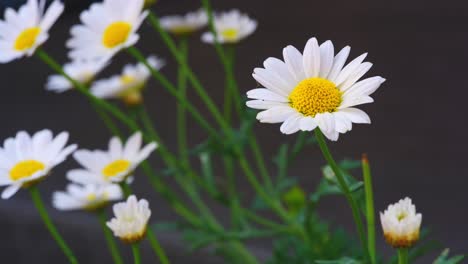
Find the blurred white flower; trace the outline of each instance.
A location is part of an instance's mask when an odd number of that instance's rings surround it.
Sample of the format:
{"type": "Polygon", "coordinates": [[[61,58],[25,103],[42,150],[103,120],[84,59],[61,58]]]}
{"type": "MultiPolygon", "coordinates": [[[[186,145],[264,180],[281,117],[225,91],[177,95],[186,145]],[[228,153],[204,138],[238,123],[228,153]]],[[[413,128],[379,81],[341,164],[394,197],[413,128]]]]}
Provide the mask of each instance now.
{"type": "Polygon", "coordinates": [[[399,201],[398,203],[390,205],[384,213],[380,213],[380,218],[385,238],[389,244],[396,248],[405,248],[410,247],[419,240],[420,228],[422,219],[422,215],[416,213],[416,209],[410,198],[406,198],[399,201]]]}
{"type": "MultiPolygon", "coordinates": [[[[235,43],[239,42],[250,35],[256,30],[257,26],[257,22],[249,17],[248,15],[242,13],[238,10],[232,10],[232,11],[216,14],[214,18],[214,25],[217,37],[218,43],[235,43]]],[[[215,38],[211,32],[207,32],[202,35],[202,41],[206,43],[214,43],[215,38]]]]}
{"type": "MultiPolygon", "coordinates": [[[[140,63],[134,65],[129,64],[125,66],[121,74],[113,76],[107,79],[99,80],[94,83],[91,88],[91,93],[97,97],[106,99],[113,98],[119,98],[130,104],[137,104],[141,102],[141,91],[144,87],[150,76],[150,72],[144,64],[140,63]]],[[[147,60],[150,65],[156,70],[160,70],[164,65],[164,61],[154,56],[150,56],[147,60]]]]}
{"type": "Polygon", "coordinates": [[[49,38],[48,32],[52,26],[63,12],[64,6],[61,1],[55,0],[45,12],[45,0],[28,0],[17,12],[10,8],[5,9],[4,20],[0,20],[0,63],[6,63],[24,56],[30,56],[34,54],[35,50],[49,38]]]}
{"type": "Polygon", "coordinates": [[[280,59],[269,57],[264,63],[264,68],[258,68],[254,69],[253,77],[264,87],[251,90],[247,94],[248,98],[255,99],[247,102],[247,106],[256,109],[265,110],[257,114],[257,119],[263,123],[282,123],[280,130],[285,134],[291,134],[300,130],[305,131],[311,131],[318,127],[327,138],[334,141],[338,140],[339,134],[352,130],[352,123],[370,123],[369,115],[353,106],[374,102],[370,95],[378,89],[385,79],[378,76],[358,81],[373,65],[368,62],[363,62],[367,53],[358,57],[345,66],[350,50],[349,46],[342,49],[339,53],[335,55],[332,41],[327,41],[320,45],[315,38],[310,38],[306,45],[303,54],[292,46],[287,46],[283,51],[284,62],[280,59]]]}
{"type": "Polygon", "coordinates": [[[157,148],[157,144],[153,142],[147,145],[142,148],[142,134],[138,132],[129,138],[124,146],[118,137],[113,137],[109,143],[109,148],[107,151],[97,150],[93,151],[87,150],[77,150],[73,155],[76,161],[82,165],[85,169],[78,169],[72,170],[67,173],[67,177],[70,181],[84,185],[91,184],[99,184],[118,183],[126,180],[139,164],[143,161],[157,148]]]}
{"type": "Polygon", "coordinates": [[[133,195],[131,195],[126,202],[122,202],[114,205],[113,209],[115,217],[110,220],[107,225],[113,232],[115,236],[119,238],[123,241],[128,243],[132,243],[140,241],[144,236],[146,232],[147,228],[147,224],[151,214],[147,200],[143,199],[139,200],[133,195]]]}
{"type": "Polygon", "coordinates": [[[144,4],[144,0],[104,0],[103,2],[92,4],[89,9],[82,12],[80,17],[82,24],[73,26],[70,31],[72,36],[67,45],[71,50],[69,54],[70,58],[75,60],[80,59],[108,59],[123,48],[129,47],[137,43],[139,36],[136,32],[147,15],[147,11],[143,11],[144,4]]]}
{"type": "Polygon", "coordinates": [[[75,145],[66,146],[69,135],[67,132],[62,132],[54,138],[50,130],[45,129],[36,133],[31,136],[27,133],[23,131],[18,132],[15,138],[9,138],[4,141],[3,148],[0,148],[0,186],[5,186],[9,185],[3,192],[1,196],[4,199],[8,199],[13,195],[22,187],[26,187],[38,181],[42,178],[48,175],[53,168],[65,160],[69,154],[76,150],[77,146],[75,145]]]}
{"type": "MultiPolygon", "coordinates": [[[[94,79],[96,75],[104,69],[109,63],[105,60],[78,60],[65,64],[63,67],[64,72],[79,83],[86,84],[90,83],[94,79]]],[[[46,87],[47,90],[56,92],[61,93],[74,88],[73,84],[62,75],[50,75],[46,87]]]]}
{"type": "Polygon", "coordinates": [[[81,209],[90,211],[99,209],[106,205],[111,201],[119,200],[123,198],[123,194],[120,186],[116,184],[99,185],[90,184],[86,185],[68,184],[66,191],[58,191],[53,193],[53,206],[60,210],[74,210],[81,209]]]}
{"type": "Polygon", "coordinates": [[[199,10],[194,12],[190,12],[184,15],[179,15],[167,16],[160,18],[160,23],[162,28],[171,33],[177,35],[185,35],[190,34],[206,26],[208,22],[208,17],[204,9],[199,10]]]}

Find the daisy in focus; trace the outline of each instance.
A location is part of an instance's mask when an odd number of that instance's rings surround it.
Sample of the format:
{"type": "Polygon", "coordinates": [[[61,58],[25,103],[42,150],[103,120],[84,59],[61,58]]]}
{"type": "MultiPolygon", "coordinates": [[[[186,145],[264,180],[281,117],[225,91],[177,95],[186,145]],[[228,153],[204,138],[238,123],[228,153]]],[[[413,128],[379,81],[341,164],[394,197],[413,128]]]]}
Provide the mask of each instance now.
{"type": "MultiPolygon", "coordinates": [[[[126,65],[120,75],[113,76],[107,79],[99,80],[94,83],[91,88],[91,93],[100,98],[107,99],[122,99],[127,105],[134,105],[142,102],[141,92],[150,77],[150,72],[146,66],[142,63],[139,63],[135,65],[126,65]]],[[[147,60],[150,65],[156,70],[160,70],[164,65],[164,61],[154,56],[150,56],[147,60]]]]}
{"type": "Polygon", "coordinates": [[[113,210],[115,217],[110,220],[107,225],[113,232],[115,236],[119,238],[123,241],[127,243],[134,243],[139,241],[143,238],[146,233],[148,221],[151,215],[151,211],[149,207],[148,201],[144,199],[139,200],[133,195],[131,195],[126,202],[122,202],[114,205],[113,210]]]}
{"type": "MultiPolygon", "coordinates": [[[[73,79],[83,84],[87,84],[91,82],[95,77],[99,73],[109,64],[108,61],[102,60],[78,60],[65,64],[63,67],[64,72],[68,75],[73,79]]],[[[61,93],[69,90],[75,88],[71,82],[61,75],[50,75],[46,87],[47,90],[56,92],[61,93]]]]}
{"type": "MultiPolygon", "coordinates": [[[[218,42],[228,44],[237,43],[249,36],[256,30],[257,26],[257,22],[249,17],[248,15],[242,13],[238,10],[231,10],[233,11],[221,13],[214,16],[214,25],[218,42]]],[[[206,43],[211,43],[211,44],[215,42],[215,38],[211,32],[207,32],[202,35],[202,41],[206,43]]]]}
{"type": "Polygon", "coordinates": [[[208,22],[208,17],[205,10],[201,9],[194,12],[190,12],[185,15],[181,15],[167,16],[161,18],[160,21],[161,27],[167,31],[175,35],[188,35],[206,26],[208,22]]]}
{"type": "Polygon", "coordinates": [[[69,55],[73,60],[82,59],[108,59],[122,49],[134,45],[138,40],[140,36],[136,33],[147,14],[143,9],[145,0],[104,0],[103,2],[92,4],[89,9],[82,12],[80,18],[82,24],[71,27],[71,38],[67,43],[67,47],[71,49],[69,55]]]}
{"type": "Polygon", "coordinates": [[[23,131],[18,132],[15,138],[9,138],[4,141],[3,148],[0,148],[0,186],[8,186],[3,192],[1,196],[3,199],[7,199],[14,195],[21,187],[27,187],[37,182],[42,178],[48,175],[54,167],[63,162],[72,152],[76,150],[77,146],[73,145],[66,146],[69,135],[66,131],[54,137],[51,131],[46,129],[38,132],[31,136],[27,133],[23,131]]]}
{"type": "Polygon", "coordinates": [[[352,130],[352,123],[370,123],[370,119],[367,114],[354,106],[374,102],[370,95],[376,91],[386,79],[378,76],[369,78],[359,81],[373,65],[368,62],[363,62],[367,54],[363,54],[350,62],[345,66],[350,50],[349,45],[335,55],[332,41],[327,41],[320,45],[314,37],[307,42],[303,54],[292,46],[287,46],[283,51],[284,61],[276,58],[269,58],[263,62],[264,68],[258,68],[254,69],[253,77],[265,88],[252,89],[246,94],[252,100],[247,102],[247,106],[256,109],[265,110],[257,114],[257,119],[263,123],[282,123],[280,129],[283,134],[290,134],[300,131],[311,131],[318,127],[327,138],[333,141],[337,140],[340,134],[352,130]]]}
{"type": "Polygon", "coordinates": [[[20,7],[17,12],[10,8],[5,9],[4,20],[0,20],[0,63],[6,63],[24,56],[29,56],[33,55],[37,48],[45,42],[49,37],[48,32],[52,26],[63,12],[64,6],[61,1],[56,0],[45,10],[45,0],[28,0],[27,3],[20,7]]]}
{"type": "Polygon", "coordinates": [[[109,143],[109,149],[106,151],[97,150],[93,151],[87,150],[78,150],[73,155],[76,161],[84,167],[84,169],[76,169],[68,172],[67,177],[70,181],[84,185],[91,184],[101,184],[118,183],[127,179],[142,161],[143,161],[157,148],[157,144],[153,142],[147,145],[142,148],[142,134],[137,132],[128,139],[124,146],[118,137],[113,137],[109,143]]]}
{"type": "Polygon", "coordinates": [[[380,217],[382,226],[386,240],[390,245],[396,248],[407,248],[412,246],[419,240],[420,228],[422,220],[422,214],[416,213],[416,209],[410,198],[406,198],[399,201],[398,203],[390,205],[383,213],[380,213],[380,217]]]}
{"type": "Polygon", "coordinates": [[[58,191],[53,193],[53,206],[57,209],[65,211],[81,209],[91,211],[99,209],[105,206],[110,202],[120,200],[124,197],[120,186],[116,184],[100,185],[85,185],[83,186],[75,184],[68,184],[66,191],[58,191]]]}

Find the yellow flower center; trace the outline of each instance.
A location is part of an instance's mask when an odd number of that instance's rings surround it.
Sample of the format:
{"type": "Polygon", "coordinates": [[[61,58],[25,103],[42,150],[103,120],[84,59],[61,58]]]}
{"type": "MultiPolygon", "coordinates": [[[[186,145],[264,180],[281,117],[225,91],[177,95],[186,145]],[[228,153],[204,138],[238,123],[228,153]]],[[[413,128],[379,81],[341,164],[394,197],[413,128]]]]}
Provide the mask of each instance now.
{"type": "Polygon", "coordinates": [[[226,29],[220,32],[221,35],[225,40],[232,41],[236,40],[238,38],[239,32],[237,29],[231,28],[230,29],[226,29]]]}
{"type": "Polygon", "coordinates": [[[92,202],[96,200],[97,198],[96,194],[92,193],[90,195],[89,193],[86,197],[86,200],[90,202],[92,202]]]}
{"type": "Polygon", "coordinates": [[[403,220],[407,217],[407,214],[405,212],[401,212],[397,215],[397,219],[399,222],[403,220]]]}
{"type": "Polygon", "coordinates": [[[107,165],[102,171],[103,175],[107,178],[110,178],[115,176],[121,173],[127,171],[131,164],[129,161],[125,160],[117,160],[107,165]]]}
{"type": "Polygon", "coordinates": [[[19,179],[27,178],[31,176],[37,172],[44,169],[46,167],[44,163],[34,160],[26,160],[18,163],[10,170],[10,179],[14,181],[21,180],[19,179]]]}
{"type": "Polygon", "coordinates": [[[33,47],[36,42],[36,40],[42,30],[38,27],[32,27],[24,30],[23,30],[17,38],[14,45],[14,49],[18,51],[24,51],[29,49],[33,47]]]}
{"type": "Polygon", "coordinates": [[[124,75],[120,77],[120,81],[125,85],[133,83],[135,81],[135,77],[130,75],[124,75]]]}
{"type": "Polygon", "coordinates": [[[298,84],[290,94],[288,98],[289,100],[290,106],[306,116],[314,116],[319,113],[332,112],[336,111],[342,101],[342,93],[333,82],[322,78],[310,78],[302,81],[298,84]]]}
{"type": "Polygon", "coordinates": [[[105,29],[102,40],[103,45],[108,48],[113,48],[124,43],[127,39],[131,31],[132,27],[129,23],[119,21],[121,22],[115,22],[111,24],[105,29]]]}

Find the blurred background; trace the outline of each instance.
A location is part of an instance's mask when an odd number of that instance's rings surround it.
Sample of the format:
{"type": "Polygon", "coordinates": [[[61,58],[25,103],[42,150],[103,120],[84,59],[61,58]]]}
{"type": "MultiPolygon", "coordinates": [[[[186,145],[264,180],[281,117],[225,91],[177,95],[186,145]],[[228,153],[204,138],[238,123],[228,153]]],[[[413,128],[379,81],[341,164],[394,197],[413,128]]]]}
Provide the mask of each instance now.
{"type": "MultiPolygon", "coordinates": [[[[371,115],[372,125],[356,125],[352,131],[329,145],[336,158],[359,158],[364,151],[370,157],[375,185],[376,209],[382,211],[387,205],[407,196],[411,197],[423,215],[423,226],[432,228],[431,239],[437,239],[456,253],[467,253],[468,217],[466,187],[468,183],[467,151],[468,141],[468,123],[465,108],[468,85],[466,62],[468,58],[468,4],[464,1],[452,0],[443,2],[434,0],[355,1],[333,0],[322,1],[300,0],[282,1],[256,0],[216,1],[212,2],[216,10],[240,9],[259,21],[258,31],[237,47],[237,77],[243,93],[257,86],[251,75],[253,68],[260,66],[268,56],[281,57],[282,48],[291,43],[301,50],[308,38],[315,36],[322,42],[329,39],[333,41],[336,50],[348,45],[352,47],[351,58],[369,51],[368,59],[375,64],[369,75],[382,75],[388,80],[374,95],[375,103],[361,107],[371,115]]],[[[45,91],[44,84],[51,71],[34,57],[0,66],[1,91],[0,104],[0,140],[12,136],[21,129],[33,132],[48,127],[57,132],[64,130],[71,131],[71,140],[86,149],[105,148],[110,135],[84,97],[72,92],[59,95],[45,91]]],[[[0,222],[3,235],[0,241],[0,258],[7,263],[29,263],[35,260],[62,263],[67,262],[41,223],[26,192],[21,191],[11,199],[0,203],[0,222]]],[[[63,213],[49,207],[51,214],[66,238],[84,263],[111,263],[96,218],[83,212],[63,213]]],[[[190,63],[217,102],[221,102],[223,91],[223,73],[212,46],[200,43],[198,34],[191,39],[190,63]]],[[[160,87],[152,81],[146,92],[146,100],[156,125],[167,144],[175,149],[175,101],[160,87]]],[[[67,12],[54,27],[44,48],[61,62],[66,62],[65,44],[70,26],[78,22],[79,13],[92,2],[87,0],[66,0],[67,12]]],[[[292,176],[297,176],[305,190],[312,192],[321,176],[320,167],[325,164],[317,148],[310,148],[303,152],[291,170],[292,176]]],[[[350,211],[342,197],[326,198],[319,209],[320,216],[354,233],[350,211]]],[[[147,24],[140,29],[142,37],[138,46],[148,54],[153,53],[166,58],[167,66],[161,71],[175,81],[176,65],[161,42],[147,24]]],[[[153,193],[146,180],[137,174],[135,190],[150,201],[154,221],[169,221],[177,218],[162,199],[153,193]]],[[[281,143],[294,138],[280,134],[279,125],[261,125],[256,123],[256,130],[266,153],[273,153],[281,143]]],[[[166,233],[161,235],[162,241],[174,263],[191,263],[194,256],[182,247],[183,242],[176,234],[166,233]]],[[[71,158],[40,186],[45,200],[50,204],[51,191],[65,188],[65,171],[78,166],[71,158]]],[[[186,0],[160,0],[154,9],[160,15],[178,14],[197,9],[200,1],[186,0]]],[[[134,63],[133,59],[121,53],[100,77],[106,77],[119,71],[124,63],[134,63]]],[[[204,139],[204,135],[194,124],[190,126],[190,143],[195,144],[204,139]]],[[[268,256],[268,243],[258,242],[251,245],[259,256],[268,256]]],[[[2,0],[1,7],[18,6],[26,1],[2,0]]],[[[379,227],[379,248],[388,254],[392,251],[383,241],[379,227]]],[[[223,263],[220,259],[207,257],[205,263],[223,263]]],[[[162,167],[156,154],[150,159],[154,165],[162,167]]],[[[193,102],[203,107],[194,94],[193,102]]],[[[222,214],[222,209],[213,204],[214,209],[222,214]]]]}

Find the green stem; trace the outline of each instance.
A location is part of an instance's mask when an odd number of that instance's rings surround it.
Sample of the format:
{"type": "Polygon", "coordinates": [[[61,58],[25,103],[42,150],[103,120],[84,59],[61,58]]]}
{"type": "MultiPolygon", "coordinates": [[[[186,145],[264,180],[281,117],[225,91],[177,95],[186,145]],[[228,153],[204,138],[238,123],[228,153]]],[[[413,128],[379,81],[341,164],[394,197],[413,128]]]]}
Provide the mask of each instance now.
{"type": "Polygon", "coordinates": [[[332,156],[329,150],[324,137],[322,133],[318,127],[314,131],[321,150],[325,159],[329,165],[332,169],[338,181],[340,188],[345,196],[352,210],[353,217],[355,222],[363,251],[366,259],[369,259],[369,253],[368,255],[367,244],[363,224],[362,218],[360,213],[358,204],[352,195],[344,177],[341,170],[332,156]]]}
{"type": "MultiPolygon", "coordinates": [[[[184,107],[181,103],[177,103],[177,134],[178,138],[179,154],[183,162],[187,164],[189,163],[187,141],[187,127],[186,112],[184,107]]],[[[178,72],[178,89],[181,96],[187,101],[187,97],[186,93],[187,87],[184,68],[179,67],[178,72]]],[[[185,60],[187,60],[188,54],[188,44],[186,39],[182,38],[180,41],[179,49],[181,53],[185,60]]]]}
{"type": "Polygon", "coordinates": [[[125,181],[120,182],[120,185],[122,190],[125,197],[126,198],[128,198],[132,193],[131,187],[130,187],[128,183],[124,180],[125,181]]]}
{"type": "Polygon", "coordinates": [[[406,248],[399,248],[398,251],[398,263],[401,264],[408,264],[409,262],[408,253],[408,249],[406,248]]]}
{"type": "Polygon", "coordinates": [[[135,243],[131,244],[134,260],[134,264],[140,264],[141,262],[141,257],[140,252],[139,245],[138,243],[135,243]]]}
{"type": "Polygon", "coordinates": [[[148,230],[147,236],[151,246],[154,251],[162,264],[169,264],[170,262],[164,250],[161,246],[155,234],[150,230],[149,232],[148,230]]]}
{"type": "Polygon", "coordinates": [[[106,216],[104,210],[101,210],[97,212],[97,213],[99,220],[100,223],[104,233],[107,244],[113,260],[115,264],[123,264],[123,261],[117,245],[113,236],[109,228],[107,227],[106,222],[106,216]]]}
{"type": "Polygon", "coordinates": [[[373,194],[372,179],[371,175],[370,166],[366,155],[363,155],[362,162],[362,166],[364,182],[365,191],[366,209],[367,229],[368,239],[368,248],[371,261],[372,264],[376,264],[376,247],[375,242],[376,244],[375,235],[375,218],[374,199],[373,194]]]}
{"type": "Polygon", "coordinates": [[[39,213],[39,214],[48,230],[59,246],[68,259],[71,264],[77,264],[78,262],[72,251],[61,236],[55,226],[52,222],[47,212],[37,186],[31,186],[29,189],[31,197],[39,213]]]}

